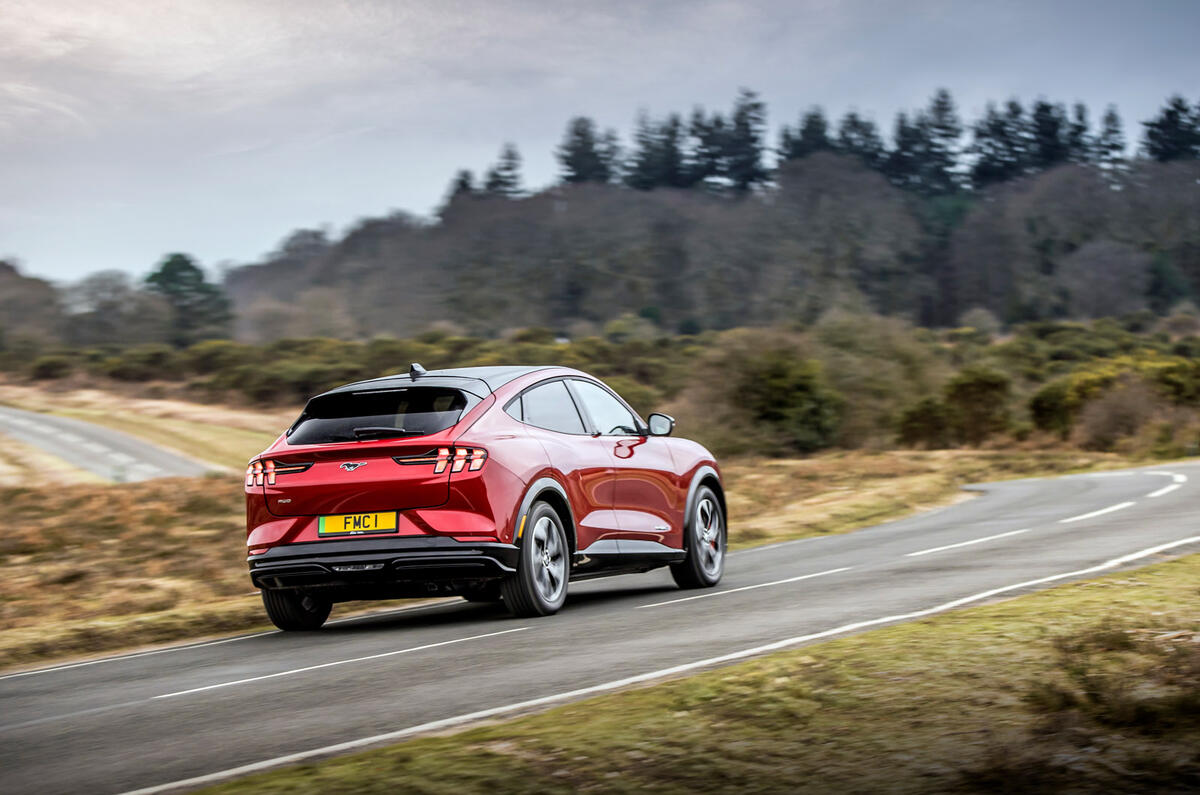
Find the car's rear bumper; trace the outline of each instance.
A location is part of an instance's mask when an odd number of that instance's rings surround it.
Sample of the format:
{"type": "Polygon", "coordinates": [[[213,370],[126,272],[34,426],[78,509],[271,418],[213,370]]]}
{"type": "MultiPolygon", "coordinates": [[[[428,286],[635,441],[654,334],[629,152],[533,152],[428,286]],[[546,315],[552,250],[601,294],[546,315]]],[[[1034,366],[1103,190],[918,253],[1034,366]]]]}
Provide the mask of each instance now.
{"type": "Polygon", "coordinates": [[[403,595],[461,590],[462,583],[502,577],[515,571],[519,552],[517,546],[496,542],[461,542],[451,538],[422,536],[321,541],[281,545],[248,558],[251,580],[257,588],[329,589],[336,598],[364,598],[388,594],[403,595]]]}

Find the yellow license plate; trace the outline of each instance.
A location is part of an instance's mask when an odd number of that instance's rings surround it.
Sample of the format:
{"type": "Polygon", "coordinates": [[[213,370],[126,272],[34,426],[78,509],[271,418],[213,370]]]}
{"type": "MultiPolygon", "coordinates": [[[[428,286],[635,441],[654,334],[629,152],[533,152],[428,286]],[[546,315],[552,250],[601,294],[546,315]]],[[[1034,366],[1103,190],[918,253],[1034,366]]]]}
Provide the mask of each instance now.
{"type": "Polygon", "coordinates": [[[343,536],[388,533],[395,532],[397,528],[397,515],[394,511],[386,513],[361,513],[319,517],[318,535],[323,536],[343,536]]]}

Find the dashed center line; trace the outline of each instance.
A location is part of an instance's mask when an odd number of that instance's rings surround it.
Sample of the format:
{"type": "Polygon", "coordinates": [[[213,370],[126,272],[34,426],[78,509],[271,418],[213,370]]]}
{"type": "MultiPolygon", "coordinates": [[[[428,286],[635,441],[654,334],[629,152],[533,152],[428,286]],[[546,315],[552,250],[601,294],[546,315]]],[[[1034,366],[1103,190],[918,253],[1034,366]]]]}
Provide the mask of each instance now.
{"type": "Polygon", "coordinates": [[[1059,523],[1070,523],[1087,519],[1113,512],[1127,508],[1136,504],[1136,501],[1127,501],[1091,512],[1060,520],[1059,523]]]}
{"type": "Polygon", "coordinates": [[[527,626],[502,631],[472,636],[371,655],[315,665],[264,675],[210,685],[154,696],[153,699],[163,699],[275,678],[342,665],[378,659],[492,637],[527,630],[527,626]]]}
{"type": "Polygon", "coordinates": [[[912,557],[919,556],[976,544],[1029,532],[1031,528],[1016,530],[948,545],[907,553],[905,557],[912,557]]]}
{"type": "Polygon", "coordinates": [[[854,567],[842,567],[823,571],[774,581],[707,593],[639,606],[634,609],[643,609],[714,597],[765,587],[789,583],[847,571],[854,567]]]}
{"type": "Polygon", "coordinates": [[[1147,498],[1157,498],[1182,487],[1180,483],[1173,483],[1148,494],[1147,498]]]}

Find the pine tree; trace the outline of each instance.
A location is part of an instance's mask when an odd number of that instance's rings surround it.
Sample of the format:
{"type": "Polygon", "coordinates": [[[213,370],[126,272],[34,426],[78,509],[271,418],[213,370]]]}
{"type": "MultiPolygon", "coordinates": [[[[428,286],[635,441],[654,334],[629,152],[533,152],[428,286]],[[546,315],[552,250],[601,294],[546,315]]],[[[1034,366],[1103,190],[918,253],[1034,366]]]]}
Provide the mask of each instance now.
{"type": "Polygon", "coordinates": [[[602,165],[608,176],[608,182],[620,182],[623,170],[622,157],[622,151],[618,135],[615,129],[610,128],[602,135],[596,149],[602,165]]]}
{"type": "Polygon", "coordinates": [[[959,143],[963,130],[954,102],[948,90],[942,88],[935,93],[925,114],[918,117],[918,126],[923,126],[926,132],[927,150],[922,167],[923,190],[930,194],[946,194],[957,190],[960,185],[960,180],[956,171],[959,155],[959,143]]]}
{"type": "Polygon", "coordinates": [[[689,127],[689,135],[692,140],[687,166],[688,180],[690,184],[700,184],[710,179],[724,176],[725,170],[724,156],[726,151],[726,138],[728,134],[726,122],[720,113],[714,113],[711,117],[707,117],[702,109],[697,108],[694,112],[689,127]]]}
{"type": "Polygon", "coordinates": [[[904,112],[899,112],[896,117],[893,133],[893,146],[886,159],[884,167],[884,173],[892,183],[902,188],[916,190],[920,183],[920,171],[926,146],[923,140],[923,134],[916,124],[910,123],[908,115],[904,112]]]}
{"type": "Polygon", "coordinates": [[[1097,137],[1095,147],[1096,151],[1095,158],[1102,169],[1109,173],[1114,173],[1119,171],[1124,167],[1126,143],[1123,131],[1121,119],[1114,105],[1109,105],[1102,119],[1100,132],[1097,137]]]}
{"type": "Polygon", "coordinates": [[[231,303],[219,285],[207,281],[204,273],[190,256],[180,253],[173,253],[164,258],[157,269],[145,278],[146,289],[162,296],[172,309],[172,342],[181,348],[202,339],[227,336],[232,318],[231,303]]]}
{"type": "Polygon", "coordinates": [[[989,102],[983,118],[976,123],[973,129],[973,142],[969,150],[976,156],[971,171],[972,182],[978,189],[1015,178],[1027,172],[1030,158],[1029,142],[1032,136],[1022,106],[1015,100],[1009,100],[1002,112],[989,102]]]}
{"type": "Polygon", "coordinates": [[[765,105],[752,90],[741,89],[735,102],[731,117],[730,129],[724,138],[722,159],[724,164],[724,174],[738,191],[745,192],[752,186],[765,180],[768,175],[761,162],[764,148],[763,140],[766,112],[765,105]]]}
{"type": "Polygon", "coordinates": [[[563,141],[556,153],[558,159],[563,169],[563,181],[570,183],[597,182],[605,183],[609,180],[610,174],[608,166],[601,154],[595,124],[591,119],[582,116],[571,119],[568,123],[563,141]]]}
{"type": "Polygon", "coordinates": [[[1065,111],[1061,105],[1054,105],[1045,100],[1038,100],[1034,105],[1032,112],[1033,149],[1031,163],[1032,169],[1040,171],[1049,169],[1066,161],[1069,155],[1067,121],[1065,111]]]}
{"type": "Polygon", "coordinates": [[[520,170],[521,158],[515,145],[511,143],[505,143],[501,150],[498,163],[488,170],[484,183],[484,190],[487,194],[509,198],[519,197],[521,193],[520,180],[520,170]]]}
{"type": "Polygon", "coordinates": [[[780,156],[786,160],[803,158],[815,152],[834,149],[828,134],[828,123],[822,109],[816,105],[803,115],[795,131],[786,126],[782,130],[779,151],[780,156]]]}
{"type": "Polygon", "coordinates": [[[1068,158],[1071,162],[1080,163],[1090,163],[1095,159],[1095,146],[1090,134],[1087,107],[1082,103],[1076,103],[1073,108],[1073,116],[1067,134],[1067,142],[1068,158]]]}
{"type": "Polygon", "coordinates": [[[1143,146],[1148,155],[1159,162],[1200,157],[1200,107],[1195,114],[1182,96],[1176,95],[1168,99],[1167,103],[1156,118],[1142,123],[1145,128],[1143,146]]]}
{"type": "Polygon", "coordinates": [[[853,110],[844,115],[839,124],[836,146],[836,150],[841,153],[858,157],[872,168],[881,168],[886,155],[883,142],[873,121],[861,117],[853,110]]]}

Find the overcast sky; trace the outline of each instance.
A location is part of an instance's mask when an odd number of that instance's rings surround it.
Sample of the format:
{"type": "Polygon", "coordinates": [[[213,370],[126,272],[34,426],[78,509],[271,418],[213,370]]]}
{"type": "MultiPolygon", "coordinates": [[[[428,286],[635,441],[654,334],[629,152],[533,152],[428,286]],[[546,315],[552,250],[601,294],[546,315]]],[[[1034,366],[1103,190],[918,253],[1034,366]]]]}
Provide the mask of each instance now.
{"type": "Polygon", "coordinates": [[[793,122],[809,104],[822,104],[832,116],[856,107],[890,130],[894,112],[923,105],[936,87],[948,86],[968,120],[991,98],[1085,100],[1096,119],[1108,103],[1118,104],[1131,140],[1171,92],[1200,100],[1200,0],[1086,1],[816,0],[707,1],[431,0],[337,2],[333,0],[80,0],[2,0],[0,21],[0,256],[12,255],[32,274],[65,281],[108,267],[145,274],[166,251],[188,251],[208,266],[255,261],[295,228],[327,226],[336,235],[357,219],[400,209],[427,216],[438,205],[456,168],[486,169],[505,140],[515,141],[524,157],[526,186],[541,187],[555,178],[554,150],[568,118],[583,113],[627,136],[639,107],[657,115],[698,105],[726,109],[741,85],[757,90],[768,104],[772,144],[780,124],[793,122]]]}

